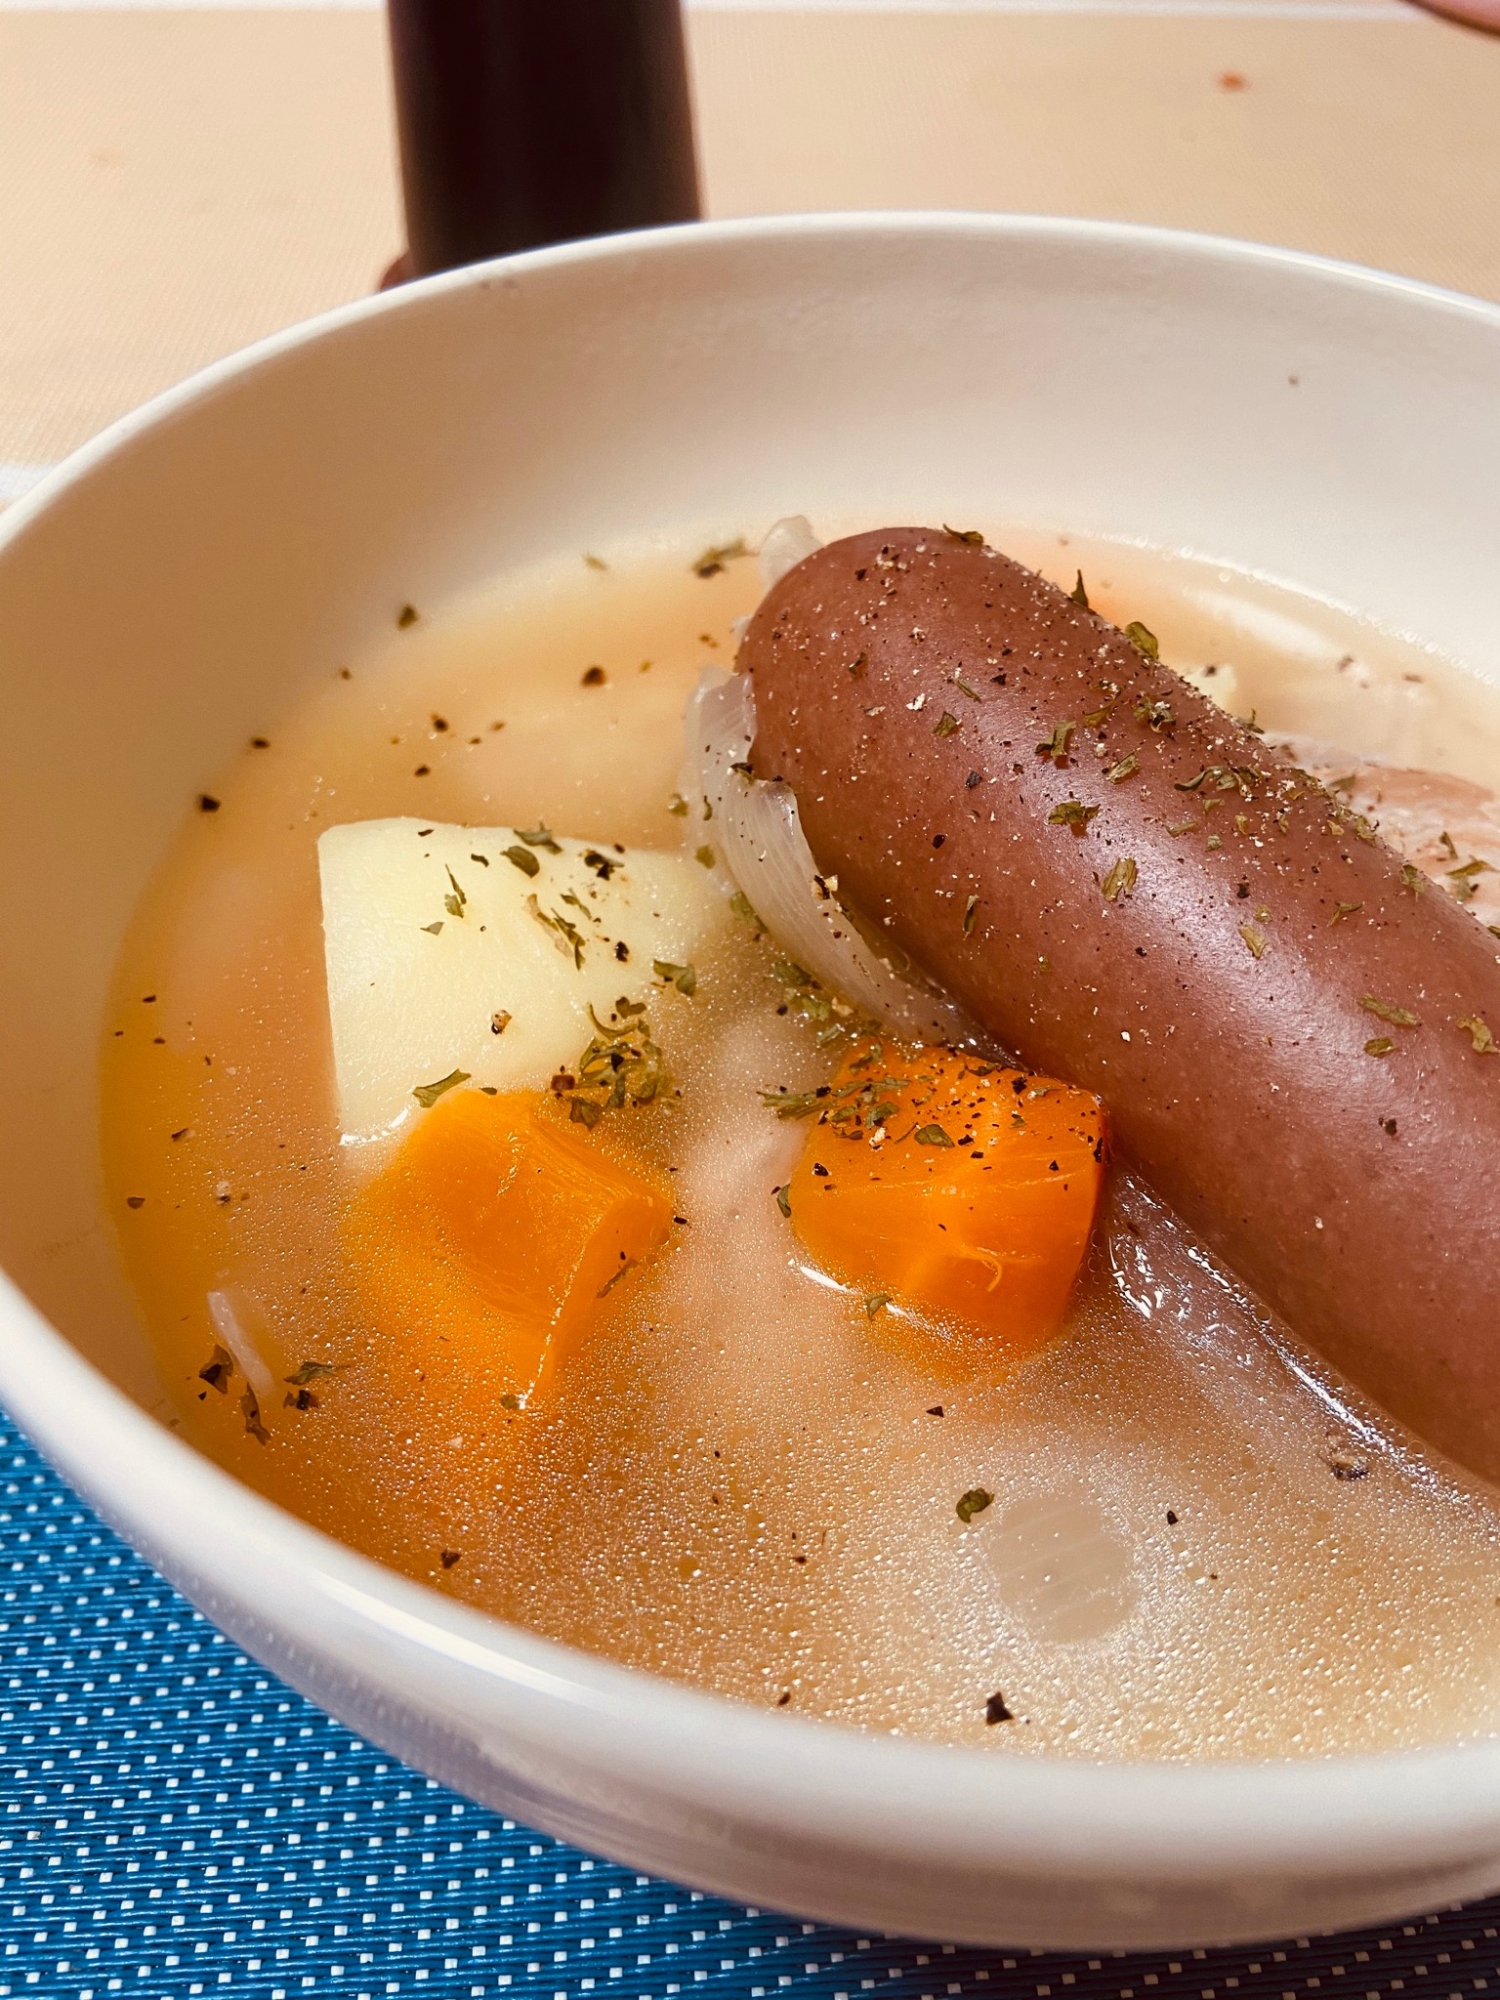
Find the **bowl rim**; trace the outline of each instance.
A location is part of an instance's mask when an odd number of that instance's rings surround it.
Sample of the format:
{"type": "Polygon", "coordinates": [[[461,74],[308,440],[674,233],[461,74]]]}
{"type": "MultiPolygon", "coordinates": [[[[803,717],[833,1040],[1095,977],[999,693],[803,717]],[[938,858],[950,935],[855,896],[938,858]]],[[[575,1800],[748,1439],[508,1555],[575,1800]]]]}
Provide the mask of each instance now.
{"type": "Polygon", "coordinates": [[[1356,261],[1214,233],[1115,220],[1018,212],[947,209],[809,211],[700,221],[595,237],[518,252],[404,282],[295,322],[209,363],[115,419],[63,458],[20,497],[0,508],[0,551],[72,484],[123,449],[136,437],[286,354],[387,314],[407,311],[450,293],[486,288],[498,279],[667,251],[689,243],[722,244],[821,235],[941,237],[964,236],[1069,244],[1081,250],[1110,247],[1271,271],[1438,308],[1500,329],[1500,303],[1356,261]]]}
{"type": "MultiPolygon", "coordinates": [[[[1500,1845],[1500,1737],[1439,1748],[1299,1760],[1147,1764],[1002,1754],[863,1732],[715,1696],[542,1637],[449,1598],[349,1548],[243,1484],[139,1407],[56,1331],[9,1278],[0,1273],[0,1395],[23,1430],[126,1538],[150,1549],[181,1588],[247,1609],[282,1604],[282,1631],[360,1627],[410,1667],[424,1658],[467,1690],[461,1713],[536,1741],[564,1714],[571,1746],[613,1773],[773,1829],[793,1819],[801,1832],[880,1853],[1039,1876],[1212,1880],[1231,1868],[1252,1875],[1306,1872],[1327,1878],[1469,1857],[1500,1845]],[[203,1541],[234,1560],[230,1587],[215,1594],[200,1564],[203,1541]],[[151,1471],[128,1491],[114,1467],[144,1465],[151,1471]]],[[[963,211],[853,211],[696,223],[545,248],[450,271],[319,314],[223,358],[109,425],[0,515],[0,557],[72,489],[149,434],[271,364],[385,314],[407,313],[516,275],[810,236],[1039,242],[1266,272],[1472,318],[1500,335],[1500,306],[1394,273],[1237,239],[1129,223],[963,211]]]]}

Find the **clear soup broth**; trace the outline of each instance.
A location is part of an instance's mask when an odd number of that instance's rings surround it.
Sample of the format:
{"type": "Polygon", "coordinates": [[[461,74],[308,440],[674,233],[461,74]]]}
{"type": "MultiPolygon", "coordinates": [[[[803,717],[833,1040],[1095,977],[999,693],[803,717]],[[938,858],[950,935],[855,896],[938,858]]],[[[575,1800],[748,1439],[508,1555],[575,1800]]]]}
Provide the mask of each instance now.
{"type": "MultiPolygon", "coordinates": [[[[1109,1758],[1256,1758],[1407,1747],[1490,1735],[1500,1721],[1500,1516],[1493,1493],[1426,1456],[1302,1354],[1134,1189],[1108,1192],[1064,1335],[1028,1362],[952,1369],[905,1339],[901,1320],[811,1267],[777,1201],[807,1136],[762,1094],[816,1089],[840,1061],[788,1000],[780,950],[752,919],[727,919],[695,961],[692,993],[659,981],[650,1012],[671,1081],[652,1104],[607,1112],[609,1145],[669,1180],[676,1219],[668,1248],[609,1290],[543,1395],[509,1409],[479,1371],[432,1367],[403,1330],[374,1315],[347,1246],[346,1211],[395,1142],[340,1143],[316,844],[333,824],[398,817],[474,827],[544,827],[591,842],[712,856],[712,829],[677,801],[684,706],[705,664],[733,660],[733,626],[761,594],[754,559],[733,557],[704,577],[682,544],[569,557],[401,621],[371,657],[329,663],[327,681],[247,748],[180,836],[131,925],[102,1051],[108,1196],[158,1360],[166,1420],[233,1473],[318,1526],[435,1588],[555,1638],[746,1702],[985,1751],[1109,1758]]],[[[1294,732],[1353,795],[1399,765],[1468,781],[1396,803],[1414,850],[1464,814],[1463,852],[1483,852],[1489,787],[1500,782],[1500,701],[1432,652],[1336,608],[1215,563],[998,526],[990,540],[1068,586],[1081,568],[1097,610],[1153,628],[1167,658],[1269,732],[1294,732]]]]}

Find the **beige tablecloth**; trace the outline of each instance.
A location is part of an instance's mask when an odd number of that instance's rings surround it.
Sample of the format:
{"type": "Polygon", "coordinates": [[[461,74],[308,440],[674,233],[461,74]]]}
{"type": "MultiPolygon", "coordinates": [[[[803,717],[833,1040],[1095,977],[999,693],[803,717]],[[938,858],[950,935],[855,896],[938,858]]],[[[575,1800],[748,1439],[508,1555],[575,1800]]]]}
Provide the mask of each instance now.
{"type": "MultiPolygon", "coordinates": [[[[822,207],[945,206],[1093,214],[1215,230],[1350,257],[1500,299],[1500,43],[1383,0],[1099,0],[1010,0],[1008,5],[832,7],[703,5],[690,19],[706,200],[714,215],[822,207]]],[[[371,9],[56,9],[0,0],[0,498],[131,406],[211,359],[282,325],[365,292],[401,243],[382,17],[371,9]]]]}

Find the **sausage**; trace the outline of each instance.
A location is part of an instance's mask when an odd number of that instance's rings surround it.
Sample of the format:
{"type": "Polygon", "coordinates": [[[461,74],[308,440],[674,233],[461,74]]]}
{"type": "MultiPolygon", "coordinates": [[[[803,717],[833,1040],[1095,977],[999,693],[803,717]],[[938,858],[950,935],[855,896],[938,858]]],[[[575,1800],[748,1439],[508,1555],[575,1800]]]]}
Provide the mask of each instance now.
{"type": "Polygon", "coordinates": [[[1500,1204],[1500,943],[1466,911],[1384,845],[1370,824],[1164,666],[1145,628],[1123,633],[1065,592],[969,536],[907,527],[853,536],[806,558],[768,594],[747,629],[738,663],[751,674],[757,722],[751,768],[793,786],[811,851],[845,897],[1026,1063],[1099,1093],[1108,1109],[1115,1147],[1301,1339],[1431,1445],[1492,1480],[1500,1480],[1500,1204]]]}

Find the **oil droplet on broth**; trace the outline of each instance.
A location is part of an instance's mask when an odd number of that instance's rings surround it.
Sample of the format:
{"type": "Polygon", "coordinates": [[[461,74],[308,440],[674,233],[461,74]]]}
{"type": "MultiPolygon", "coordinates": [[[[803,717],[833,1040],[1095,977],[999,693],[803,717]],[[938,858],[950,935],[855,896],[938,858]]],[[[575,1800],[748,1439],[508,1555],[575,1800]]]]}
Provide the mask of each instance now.
{"type": "MultiPolygon", "coordinates": [[[[1359,1431],[1360,1479],[1335,1475],[1327,1404],[1283,1365],[1250,1316],[1203,1292],[1179,1245],[1133,1243],[1081,1293],[1072,1335],[1016,1379],[956,1384],[923,1374],[860,1299],[805,1278],[771,1196],[801,1141],[760,1104],[763,1086],[808,1090],[833,1067],[803,1025],[776,1015],[775,951],[742,927],[699,972],[696,998],[674,997],[672,1060],[683,1095],[633,1128],[688,1217],[668,1260],[616,1294],[537,1407],[511,1411],[439,1399],[400,1346],[369,1329],[339,1249],[339,1217],[355,1177],[334,1121],[314,841],[333,816],[549,827],[591,840],[675,847],[680,711],[706,660],[724,661],[758,590],[750,562],[692,575],[699,541],[666,553],[606,552],[607,572],[570,558],[423,617],[264,733],[275,743],[212,783],[222,809],[189,823],[134,920],[119,971],[105,1051],[104,1148],[125,1250],[176,1415],[193,1442],[277,1500],[410,1574],[541,1632],[760,1705],[999,1752],[1131,1757],[1320,1755],[1492,1734],[1500,1717],[1500,1535],[1491,1498],[1359,1431]],[[257,1367],[264,1433],[251,1435],[237,1392],[257,1367]],[[995,1502],[966,1527],[953,1503],[980,1481],[995,1502]],[[216,1349],[237,1355],[233,1395],[203,1374],[216,1349]],[[999,1685],[1018,1722],[988,1726],[985,1703],[999,1685]]],[[[1077,565],[1107,616],[1144,617],[1183,664],[1232,666],[1265,724],[1325,728],[1341,702],[1420,672],[1423,700],[1382,698],[1350,728],[1359,748],[1409,715],[1423,757],[1481,779],[1500,771],[1496,699],[1450,668],[1325,606],[1230,571],[1137,550],[997,530],[991,538],[1070,586],[1077,565]]]]}

